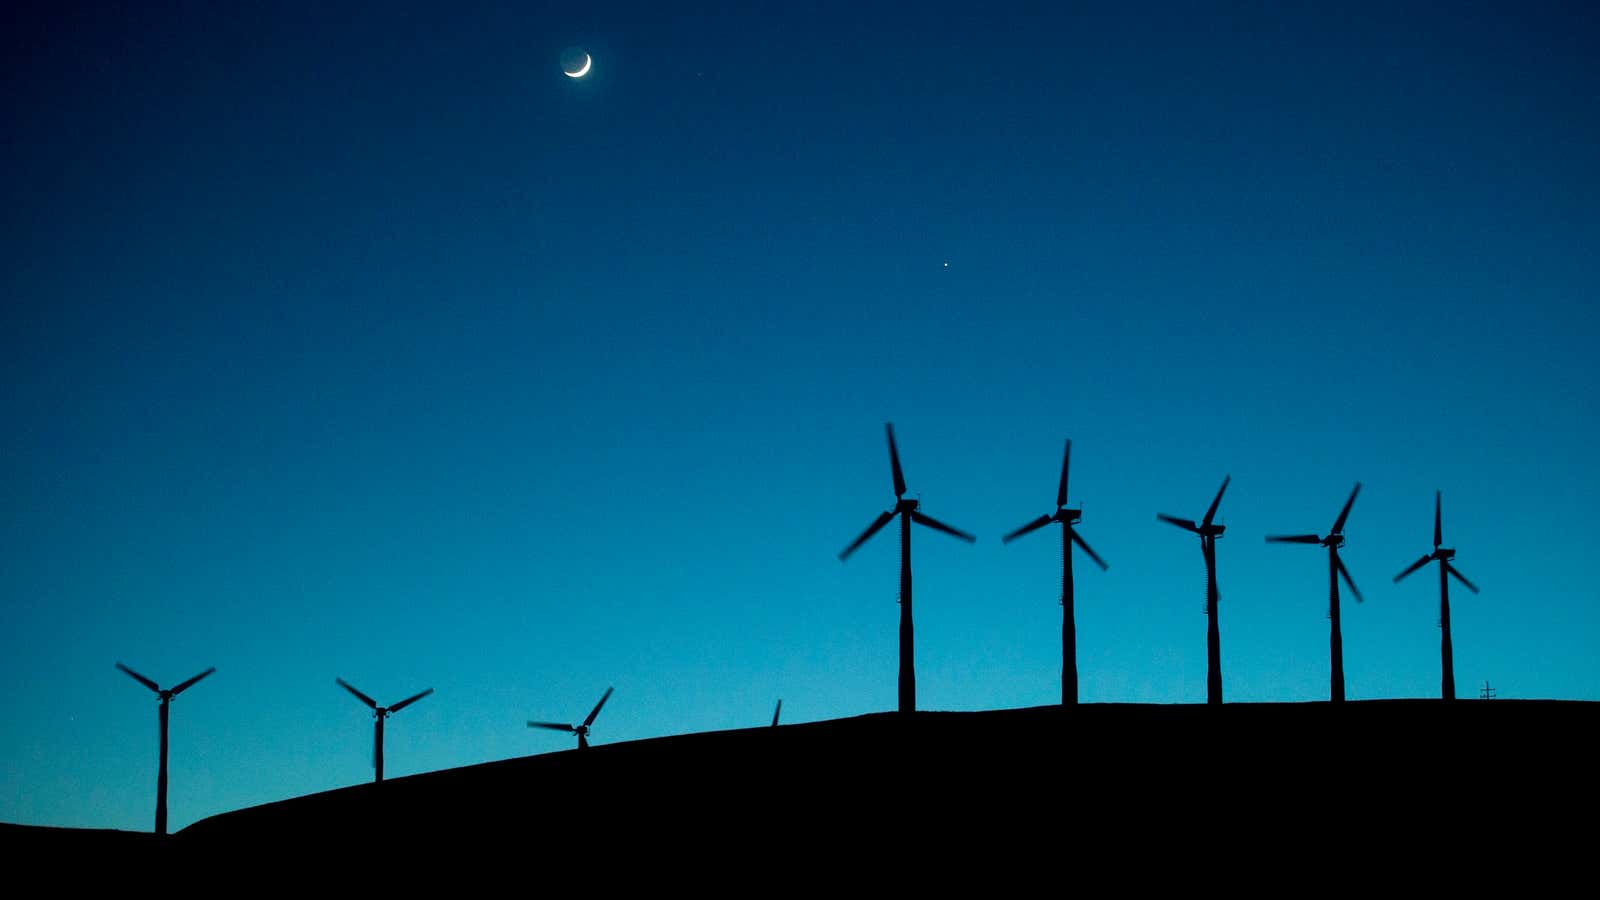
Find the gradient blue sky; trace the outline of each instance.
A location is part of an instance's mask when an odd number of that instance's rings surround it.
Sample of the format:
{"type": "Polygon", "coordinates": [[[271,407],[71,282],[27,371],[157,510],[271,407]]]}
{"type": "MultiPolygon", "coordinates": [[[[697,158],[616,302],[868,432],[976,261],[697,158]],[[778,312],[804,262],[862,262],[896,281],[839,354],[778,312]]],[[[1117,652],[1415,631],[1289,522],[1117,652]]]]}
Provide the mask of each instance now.
{"type": "Polygon", "coordinates": [[[1155,520],[1156,511],[1196,517],[1229,472],[1219,553],[1223,668],[1230,701],[1327,697],[1326,560],[1312,548],[1264,545],[1266,532],[1325,531],[1355,480],[1362,480],[1344,559],[1369,599],[1343,609],[1350,697],[1434,697],[1438,688],[1437,584],[1429,574],[1393,587],[1390,577],[1430,547],[1433,490],[1444,490],[1446,538],[1483,595],[1453,592],[1458,690],[1470,697],[1487,678],[1507,697],[1600,699],[1600,606],[1592,577],[1600,283],[1600,30],[1591,4],[789,5],[140,3],[4,13],[0,290],[0,678],[13,689],[0,729],[0,821],[149,829],[156,756],[155,698],[111,667],[119,659],[166,684],[219,667],[173,706],[171,822],[370,779],[370,715],[333,683],[339,675],[384,701],[438,689],[389,723],[386,761],[393,776],[571,747],[571,739],[525,728],[526,718],[578,718],[614,683],[595,742],[763,724],[780,696],[789,722],[891,709],[896,701],[896,539],[885,532],[843,566],[834,555],[892,500],[882,422],[896,422],[909,483],[930,514],[981,536],[975,547],[923,530],[916,537],[918,675],[923,708],[967,710],[1055,703],[1059,688],[1059,538],[1048,533],[1002,548],[999,535],[1051,508],[1062,439],[1071,436],[1084,534],[1112,569],[1078,566],[1079,659],[1084,700],[1172,703],[1204,700],[1203,564],[1196,540],[1155,520]],[[573,44],[594,54],[589,79],[563,78],[557,60],[573,44]]]}

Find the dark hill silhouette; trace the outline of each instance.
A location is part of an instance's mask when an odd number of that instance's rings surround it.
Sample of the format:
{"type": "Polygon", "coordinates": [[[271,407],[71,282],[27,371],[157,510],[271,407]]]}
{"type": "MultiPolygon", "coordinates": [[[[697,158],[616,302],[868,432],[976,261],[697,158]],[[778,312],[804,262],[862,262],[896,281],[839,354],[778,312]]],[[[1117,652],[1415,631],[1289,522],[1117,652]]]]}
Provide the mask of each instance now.
{"type": "Polygon", "coordinates": [[[31,856],[75,856],[96,859],[148,858],[173,846],[174,837],[159,835],[153,832],[135,832],[111,829],[97,829],[20,825],[0,822],[0,849],[18,861],[31,856]]]}
{"type": "Polygon", "coordinates": [[[495,847],[539,848],[542,854],[592,854],[601,843],[632,859],[642,854],[677,858],[709,851],[765,854],[778,848],[883,847],[883,841],[958,840],[1005,845],[1015,840],[1110,841],[1134,834],[1151,849],[1205,840],[1212,815],[1226,811],[1230,831],[1330,836],[1347,827],[1384,828],[1390,816],[1433,822],[1465,815],[1481,823],[1515,821],[1579,790],[1593,796],[1596,780],[1581,736],[1600,723],[1600,703],[1546,701],[1455,702],[1403,700],[1297,704],[1155,705],[1087,704],[1070,713],[1057,706],[971,713],[876,714],[823,722],[665,737],[493,762],[335,790],[213,816],[179,832],[173,851],[208,858],[249,847],[311,854],[363,844],[392,856],[408,849],[473,853],[495,847]]]}
{"type": "Polygon", "coordinates": [[[463,888],[508,880],[543,894],[580,890],[795,886],[974,884],[989,892],[1024,883],[1087,887],[1103,883],[1187,886],[1199,871],[1230,880],[1349,880],[1352,891],[1407,871],[1433,884],[1481,884],[1487,871],[1515,870],[1524,886],[1550,880],[1588,857],[1587,830],[1574,826],[1600,795],[1588,737],[1600,721],[1600,702],[1399,700],[1301,704],[1155,705],[1094,704],[966,713],[875,714],[840,720],[658,738],[512,759],[358,785],[212,816],[169,836],[0,825],[0,846],[16,878],[31,872],[123,886],[148,883],[158,872],[183,889],[216,891],[278,884],[301,893],[321,887],[463,888]],[[1323,866],[1328,846],[1340,847],[1337,865],[1323,866]]]}

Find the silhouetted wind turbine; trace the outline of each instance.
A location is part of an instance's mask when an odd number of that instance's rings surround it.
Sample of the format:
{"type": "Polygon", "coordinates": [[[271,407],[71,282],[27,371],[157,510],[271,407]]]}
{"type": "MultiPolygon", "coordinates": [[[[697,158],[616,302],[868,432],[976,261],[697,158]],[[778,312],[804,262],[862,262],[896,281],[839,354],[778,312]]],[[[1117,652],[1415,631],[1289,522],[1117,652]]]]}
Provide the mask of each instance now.
{"type": "Polygon", "coordinates": [[[1441,493],[1436,490],[1436,503],[1433,552],[1425,555],[1393,578],[1396,583],[1436,559],[1440,564],[1440,609],[1439,626],[1442,632],[1441,654],[1442,658],[1442,698],[1448,700],[1455,700],[1455,692],[1449,604],[1448,577],[1453,576],[1475,594],[1479,593],[1478,588],[1455,568],[1450,562],[1456,554],[1455,548],[1442,548],[1442,534],[1441,493]]]}
{"type": "Polygon", "coordinates": [[[121,662],[116,662],[116,667],[157,694],[159,698],[159,729],[160,741],[155,822],[155,834],[167,835],[168,736],[169,726],[169,706],[172,699],[215,671],[214,666],[165,691],[154,681],[136,672],[121,662]]]}
{"type": "Polygon", "coordinates": [[[336,678],[336,682],[373,710],[375,718],[374,745],[374,754],[375,782],[382,782],[384,777],[384,761],[383,746],[384,724],[385,718],[432,693],[434,689],[430,688],[387,707],[380,706],[371,698],[340,678],[336,678]]]}
{"type": "Polygon", "coordinates": [[[1215,540],[1222,535],[1226,527],[1212,523],[1221,499],[1231,480],[1231,476],[1226,476],[1212,503],[1198,525],[1194,521],[1157,513],[1158,519],[1199,535],[1207,572],[1207,588],[1206,611],[1208,618],[1207,647],[1208,655],[1207,684],[1207,704],[1219,704],[1223,702],[1222,682],[1220,670],[1220,642],[1218,618],[1218,594],[1216,573],[1215,540]]]}
{"type": "Polygon", "coordinates": [[[1062,640],[1063,663],[1062,668],[1062,705],[1075,705],[1078,701],[1078,686],[1075,645],[1074,584],[1072,566],[1072,544],[1077,543],[1095,563],[1105,570],[1108,566],[1087,544],[1074,528],[1075,524],[1081,520],[1081,509],[1066,508],[1071,443],[1070,439],[1066,441],[1057,497],[1057,509],[1054,514],[1040,516],[1003,537],[1001,542],[1008,543],[1016,538],[1055,522],[1062,524],[1062,603],[1063,609],[1062,640]]]}
{"type": "Polygon", "coordinates": [[[578,750],[587,749],[589,745],[587,738],[590,728],[603,707],[613,692],[614,687],[608,687],[598,702],[581,724],[576,726],[562,723],[531,721],[527,723],[528,727],[549,729],[568,732],[578,737],[578,750]]]}
{"type": "Polygon", "coordinates": [[[1339,549],[1344,545],[1343,527],[1361,486],[1358,481],[1326,538],[1311,534],[1265,537],[1267,542],[1313,544],[1320,544],[1328,549],[1330,587],[1328,615],[1331,623],[1330,649],[1331,665],[1330,702],[1341,702],[1345,701],[1345,685],[1342,658],[1342,638],[1340,622],[1339,577],[1343,578],[1359,603],[1363,598],[1339,556],[1339,549]]]}
{"type": "Polygon", "coordinates": [[[906,487],[898,455],[892,424],[886,424],[886,428],[896,503],[893,509],[883,513],[857,538],[838,555],[842,562],[897,515],[901,517],[900,633],[899,711],[903,713],[915,712],[916,706],[912,604],[911,543],[911,525],[913,521],[971,543],[975,541],[974,536],[937,521],[920,512],[918,500],[904,498],[906,487]]]}
{"type": "Polygon", "coordinates": [[[771,727],[776,727],[779,722],[779,716],[781,712],[782,702],[781,697],[777,702],[771,723],[771,727]]]}

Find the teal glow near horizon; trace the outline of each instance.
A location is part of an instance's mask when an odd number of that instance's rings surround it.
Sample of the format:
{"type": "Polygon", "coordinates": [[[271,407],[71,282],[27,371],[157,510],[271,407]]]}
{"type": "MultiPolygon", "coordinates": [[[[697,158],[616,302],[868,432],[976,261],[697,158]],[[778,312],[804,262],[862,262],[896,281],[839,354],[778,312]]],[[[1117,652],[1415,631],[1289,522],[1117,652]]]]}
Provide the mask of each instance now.
{"type": "Polygon", "coordinates": [[[1078,661],[1083,702],[1195,703],[1205,700],[1204,569],[1197,541],[1154,515],[1198,516],[1229,473],[1218,552],[1223,677],[1228,701],[1312,701],[1329,693],[1326,554],[1262,541],[1268,533],[1324,532],[1360,480],[1341,555],[1367,600],[1342,605],[1347,690],[1353,700],[1438,694],[1437,575],[1389,580],[1431,547],[1434,490],[1443,491],[1445,541],[1482,594],[1451,591],[1457,692],[1470,699],[1486,679],[1506,698],[1600,699],[1600,603],[1587,561],[1600,480],[1595,471],[1600,205],[1595,12],[1587,6],[1160,6],[1143,10],[830,4],[798,10],[645,5],[349,6],[319,10],[260,6],[21,11],[4,41],[4,306],[0,675],[18,688],[0,732],[0,821],[147,830],[153,821],[157,704],[116,660],[168,686],[215,664],[218,671],[171,704],[171,827],[230,809],[371,780],[371,712],[334,683],[342,677],[382,703],[436,689],[386,722],[386,778],[573,747],[571,736],[526,728],[526,720],[578,721],[612,685],[593,743],[767,724],[779,697],[788,723],[894,709],[896,699],[898,534],[887,528],[842,565],[835,555],[894,500],[882,424],[894,421],[909,490],[928,515],[979,536],[972,547],[924,528],[915,535],[917,678],[922,709],[971,710],[1054,704],[1060,693],[1059,535],[1052,530],[1002,546],[999,536],[1052,509],[1063,439],[1073,439],[1071,501],[1108,572],[1076,562],[1078,661]],[[570,46],[605,62],[573,80],[558,65],[570,46]]]}

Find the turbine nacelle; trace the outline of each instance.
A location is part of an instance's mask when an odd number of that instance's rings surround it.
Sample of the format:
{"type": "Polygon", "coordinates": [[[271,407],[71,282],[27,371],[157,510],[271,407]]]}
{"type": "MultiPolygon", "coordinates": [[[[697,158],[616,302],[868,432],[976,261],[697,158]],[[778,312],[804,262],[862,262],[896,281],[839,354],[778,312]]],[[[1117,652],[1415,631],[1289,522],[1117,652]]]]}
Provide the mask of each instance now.
{"type": "Polygon", "coordinates": [[[1214,539],[1221,536],[1226,531],[1226,526],[1218,523],[1197,523],[1191,520],[1170,516],[1163,514],[1158,514],[1158,519],[1204,538],[1210,538],[1214,539]]]}
{"type": "Polygon", "coordinates": [[[430,688],[389,706],[380,706],[374,699],[360,691],[341,678],[336,678],[336,683],[345,689],[373,711],[375,718],[386,718],[432,693],[434,689],[430,688]]]}
{"type": "Polygon", "coordinates": [[[1226,526],[1216,523],[1215,518],[1222,498],[1231,481],[1231,476],[1226,476],[1223,481],[1211,504],[1199,522],[1162,513],[1157,514],[1158,519],[1174,526],[1198,535],[1203,539],[1220,537],[1226,531],[1226,526]]]}
{"type": "MultiPolygon", "coordinates": [[[[1077,544],[1103,571],[1108,565],[1087,543],[1074,527],[1082,518],[1082,508],[1068,506],[1068,481],[1071,441],[1065,442],[1061,474],[1057,492],[1057,510],[1052,514],[1042,515],[1001,537],[1003,544],[1057,522],[1063,526],[1063,541],[1077,544]]],[[[1063,544],[1066,551],[1063,555],[1063,579],[1065,584],[1071,563],[1070,546],[1063,544]]],[[[1064,697],[1070,694],[1075,698],[1075,691],[1064,684],[1064,697]]],[[[1066,605],[1066,593],[1064,588],[1062,604],[1066,605]]],[[[1071,655],[1065,648],[1064,655],[1071,655]]]]}
{"type": "Polygon", "coordinates": [[[1346,543],[1343,531],[1362,485],[1357,481],[1326,536],[1313,534],[1287,535],[1267,535],[1266,542],[1274,543],[1317,545],[1328,549],[1332,568],[1329,618],[1334,621],[1334,667],[1332,697],[1333,701],[1342,701],[1344,697],[1344,688],[1341,645],[1338,639],[1337,621],[1338,581],[1341,577],[1358,603],[1364,599],[1340,557],[1338,552],[1346,543]]]}
{"type": "Polygon", "coordinates": [[[159,703],[163,705],[167,704],[178,695],[206,677],[215,672],[215,667],[211,667],[185,681],[166,689],[160,688],[157,682],[131,669],[121,662],[116,662],[116,668],[138,681],[157,695],[159,703]]]}
{"type": "Polygon", "coordinates": [[[1268,535],[1266,539],[1268,543],[1286,543],[1318,545],[1336,551],[1345,545],[1343,529],[1362,485],[1357,482],[1326,536],[1319,536],[1315,534],[1283,535],[1268,535]]]}
{"type": "Polygon", "coordinates": [[[528,727],[545,729],[569,733],[577,737],[580,750],[588,747],[587,737],[590,733],[590,727],[613,692],[615,687],[608,687],[596,705],[580,724],[573,724],[554,722],[532,721],[527,722],[528,727]]]}
{"type": "MultiPolygon", "coordinates": [[[[1454,577],[1475,594],[1479,592],[1478,588],[1450,563],[1456,554],[1456,549],[1442,546],[1442,492],[1436,492],[1435,517],[1433,539],[1435,549],[1430,553],[1424,555],[1394,577],[1393,581],[1397,583],[1432,562],[1438,561],[1442,568],[1441,579],[1446,575],[1454,577]]],[[[1446,691],[1447,698],[1453,697],[1453,686],[1446,691]]]]}
{"type": "Polygon", "coordinates": [[[975,541],[975,537],[936,520],[920,512],[920,503],[918,499],[905,497],[906,487],[893,432],[892,425],[886,425],[891,463],[891,471],[896,502],[892,508],[882,513],[850,544],[838,554],[840,561],[845,560],[896,516],[905,516],[905,527],[914,522],[948,534],[970,543],[975,541]]]}

